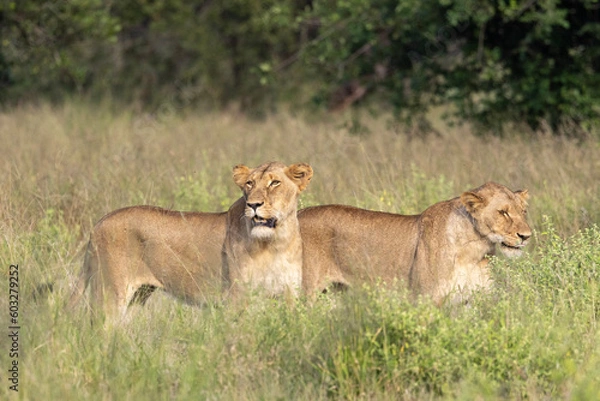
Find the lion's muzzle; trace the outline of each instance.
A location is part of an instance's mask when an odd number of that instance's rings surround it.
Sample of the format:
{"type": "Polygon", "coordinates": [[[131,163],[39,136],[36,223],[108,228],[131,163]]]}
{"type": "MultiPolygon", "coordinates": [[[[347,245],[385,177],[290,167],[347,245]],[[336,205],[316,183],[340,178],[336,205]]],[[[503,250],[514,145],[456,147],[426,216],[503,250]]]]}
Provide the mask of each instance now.
{"type": "Polygon", "coordinates": [[[277,218],[273,217],[266,217],[260,216],[258,211],[259,207],[263,206],[263,202],[259,203],[247,203],[246,211],[246,215],[250,222],[251,228],[253,229],[257,227],[264,227],[274,229],[277,225],[277,218]]]}
{"type": "Polygon", "coordinates": [[[506,256],[513,257],[521,256],[524,247],[526,246],[531,235],[530,233],[525,234],[517,233],[517,239],[512,243],[505,240],[500,243],[502,251],[506,256]]]}

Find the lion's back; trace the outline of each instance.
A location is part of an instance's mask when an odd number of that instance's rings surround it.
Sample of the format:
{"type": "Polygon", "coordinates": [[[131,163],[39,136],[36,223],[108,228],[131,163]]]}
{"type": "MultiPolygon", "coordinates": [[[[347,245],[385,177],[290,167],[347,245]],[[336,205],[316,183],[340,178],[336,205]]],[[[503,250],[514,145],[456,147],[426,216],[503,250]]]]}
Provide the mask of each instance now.
{"type": "Polygon", "coordinates": [[[419,238],[419,215],[407,216],[375,211],[371,211],[343,205],[326,205],[302,209],[298,214],[303,244],[305,265],[304,272],[308,282],[305,286],[309,291],[320,288],[332,282],[347,285],[354,285],[366,281],[383,281],[391,284],[396,281],[408,281],[410,268],[419,238]]]}

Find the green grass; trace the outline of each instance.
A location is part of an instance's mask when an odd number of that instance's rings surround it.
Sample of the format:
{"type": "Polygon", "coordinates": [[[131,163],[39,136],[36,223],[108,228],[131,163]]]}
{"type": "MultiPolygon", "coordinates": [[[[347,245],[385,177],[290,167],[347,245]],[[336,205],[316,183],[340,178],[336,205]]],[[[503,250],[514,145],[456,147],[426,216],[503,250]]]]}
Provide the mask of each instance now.
{"type": "MultiPolygon", "coordinates": [[[[593,141],[580,143],[541,135],[533,139],[477,137],[468,129],[440,129],[441,135],[415,140],[391,130],[385,120],[365,120],[369,135],[352,136],[344,128],[344,116],[310,123],[299,117],[279,114],[258,123],[233,114],[171,116],[157,120],[127,110],[117,113],[108,108],[72,103],[60,107],[26,106],[0,114],[0,142],[4,148],[0,178],[0,260],[7,289],[9,264],[20,264],[20,391],[16,395],[8,389],[9,336],[0,335],[1,399],[118,400],[229,399],[233,400],[344,399],[563,399],[590,400],[600,398],[600,330],[598,326],[600,292],[600,145],[593,141]],[[401,213],[418,213],[432,203],[452,197],[492,179],[515,189],[526,188],[531,192],[530,216],[535,238],[525,257],[517,260],[496,259],[492,262],[496,285],[490,294],[478,294],[469,307],[436,307],[425,301],[411,302],[402,289],[362,288],[340,295],[323,297],[315,304],[254,298],[245,306],[193,308],[156,293],[144,308],[133,308],[130,323],[111,331],[90,324],[84,308],[68,314],[62,309],[82,262],[82,251],[93,223],[112,209],[142,202],[182,210],[222,211],[240,194],[231,178],[231,167],[240,163],[255,166],[267,160],[311,163],[316,173],[300,204],[341,203],[401,213]],[[52,294],[38,294],[44,283],[54,283],[52,294]]],[[[8,334],[8,294],[0,298],[0,321],[8,334]]]]}

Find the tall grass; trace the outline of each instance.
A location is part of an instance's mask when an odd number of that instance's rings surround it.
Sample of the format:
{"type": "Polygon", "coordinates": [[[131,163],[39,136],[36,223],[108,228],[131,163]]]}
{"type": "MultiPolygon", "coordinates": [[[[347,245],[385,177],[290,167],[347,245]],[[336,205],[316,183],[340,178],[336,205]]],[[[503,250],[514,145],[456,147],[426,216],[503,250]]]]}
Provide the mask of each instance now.
{"type": "MultiPolygon", "coordinates": [[[[362,121],[370,135],[351,135],[345,127],[344,116],[310,122],[305,118],[279,114],[257,123],[235,114],[145,116],[72,102],[61,107],[25,106],[0,114],[0,141],[3,151],[0,179],[0,263],[6,273],[10,264],[20,264],[20,399],[156,399],[505,399],[596,399],[600,397],[600,331],[598,327],[600,288],[600,145],[592,140],[581,143],[549,136],[493,138],[477,136],[468,129],[440,128],[440,135],[419,139],[395,131],[384,119],[362,121]],[[240,195],[231,178],[231,166],[241,163],[254,166],[267,160],[310,162],[316,174],[300,202],[304,206],[326,203],[342,203],[401,213],[418,213],[432,203],[455,196],[491,179],[515,189],[530,189],[530,218],[536,238],[524,259],[492,261],[497,284],[491,294],[479,294],[469,307],[436,308],[426,301],[410,302],[402,289],[363,288],[340,295],[323,297],[314,305],[256,298],[246,307],[193,308],[156,293],[144,308],[133,308],[131,322],[113,331],[91,325],[84,309],[67,314],[62,308],[82,261],[81,252],[93,223],[110,210],[128,205],[144,203],[185,210],[222,211],[240,195]],[[54,291],[46,293],[44,283],[53,283],[54,291]]],[[[9,337],[0,335],[0,366],[7,372],[9,337]]],[[[2,376],[0,399],[17,398],[2,376]]],[[[0,297],[0,315],[8,316],[8,296],[0,297]]]]}

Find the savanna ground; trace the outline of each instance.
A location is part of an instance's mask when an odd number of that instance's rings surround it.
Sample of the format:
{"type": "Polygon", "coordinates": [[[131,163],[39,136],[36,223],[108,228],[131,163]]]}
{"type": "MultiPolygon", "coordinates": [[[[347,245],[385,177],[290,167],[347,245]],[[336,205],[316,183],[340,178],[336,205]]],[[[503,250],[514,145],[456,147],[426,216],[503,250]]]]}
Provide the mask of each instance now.
{"type": "Polygon", "coordinates": [[[365,119],[362,124],[371,134],[351,135],[344,126],[344,117],[329,117],[311,122],[288,113],[257,122],[232,113],[175,115],[166,112],[157,118],[73,102],[61,107],[25,106],[0,113],[0,205],[2,241],[0,251],[4,292],[0,299],[0,364],[2,373],[0,399],[48,400],[223,399],[239,400],[398,399],[600,399],[600,330],[598,324],[600,285],[600,144],[594,139],[579,142],[543,135],[525,139],[519,135],[497,138],[474,136],[471,129],[439,127],[440,135],[412,139],[387,119],[365,119]],[[128,205],[151,204],[181,210],[221,211],[240,195],[231,178],[231,167],[240,162],[252,166],[270,160],[311,163],[316,173],[300,205],[340,203],[399,213],[418,213],[427,206],[493,179],[515,189],[528,188],[531,194],[529,219],[535,234],[526,256],[519,260],[493,259],[493,270],[497,285],[492,294],[478,294],[469,307],[437,308],[426,301],[411,302],[404,292],[365,287],[339,295],[326,295],[314,305],[257,298],[244,310],[216,305],[203,308],[191,307],[157,293],[144,308],[135,308],[132,322],[114,331],[91,325],[83,307],[66,314],[63,307],[82,262],[82,250],[93,224],[108,211],[128,205]],[[10,390],[9,321],[9,265],[19,265],[19,394],[10,390]],[[53,283],[52,293],[41,291],[45,283],[53,283]]]}

